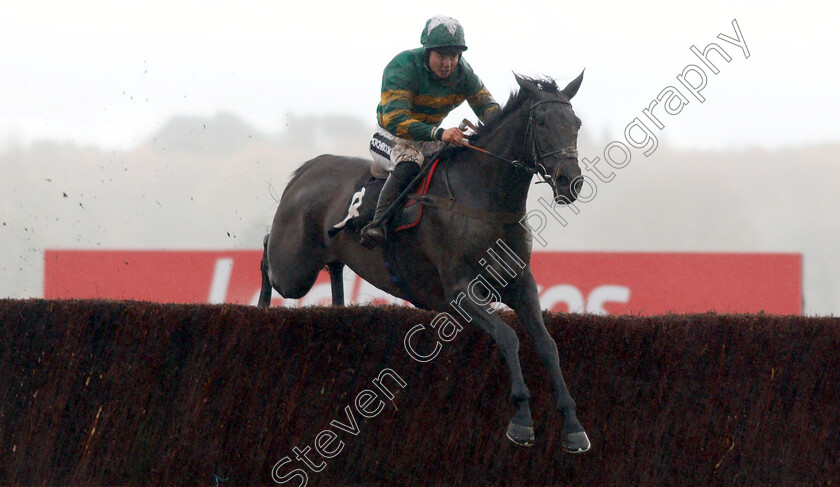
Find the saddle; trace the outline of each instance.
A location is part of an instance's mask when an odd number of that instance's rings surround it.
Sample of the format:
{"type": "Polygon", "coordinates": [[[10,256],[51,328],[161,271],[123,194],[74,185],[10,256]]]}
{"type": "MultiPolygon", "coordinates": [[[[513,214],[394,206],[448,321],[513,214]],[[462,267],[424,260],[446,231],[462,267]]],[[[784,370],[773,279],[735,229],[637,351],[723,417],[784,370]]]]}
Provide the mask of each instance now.
{"type": "MultiPolygon", "coordinates": [[[[344,229],[357,233],[373,219],[379,196],[386,180],[371,172],[358,180],[356,184],[354,193],[348,202],[346,215],[344,219],[333,226],[328,232],[331,238],[344,229]]],[[[423,206],[420,202],[420,198],[426,194],[434,172],[441,159],[432,162],[432,166],[423,180],[418,183],[413,192],[408,195],[401,211],[397,212],[388,225],[390,232],[398,232],[410,229],[418,225],[422,218],[423,206]]]]}

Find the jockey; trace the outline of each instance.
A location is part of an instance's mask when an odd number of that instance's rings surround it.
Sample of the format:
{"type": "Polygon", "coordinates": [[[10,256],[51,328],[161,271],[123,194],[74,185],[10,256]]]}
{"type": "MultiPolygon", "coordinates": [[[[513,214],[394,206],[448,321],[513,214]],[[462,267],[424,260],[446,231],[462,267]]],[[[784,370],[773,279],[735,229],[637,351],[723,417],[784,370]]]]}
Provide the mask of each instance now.
{"type": "Polygon", "coordinates": [[[373,222],[361,230],[362,244],[369,249],[385,241],[385,222],[380,221],[385,211],[419,172],[424,160],[424,154],[432,154],[442,147],[444,142],[460,142],[465,134],[457,127],[445,129],[439,126],[448,114],[466,100],[478,118],[485,123],[495,114],[499,113],[500,107],[461,55],[467,49],[463,28],[457,20],[442,15],[428,19],[421,35],[421,48],[400,52],[385,68],[382,79],[381,100],[377,108],[378,126],[370,142],[370,150],[376,164],[390,173],[379,197],[373,222]]]}

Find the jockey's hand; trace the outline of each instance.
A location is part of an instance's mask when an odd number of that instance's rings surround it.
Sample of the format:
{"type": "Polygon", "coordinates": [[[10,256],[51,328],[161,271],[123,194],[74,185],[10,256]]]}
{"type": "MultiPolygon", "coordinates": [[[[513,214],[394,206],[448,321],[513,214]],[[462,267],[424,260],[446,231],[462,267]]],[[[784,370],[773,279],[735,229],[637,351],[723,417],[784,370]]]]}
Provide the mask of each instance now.
{"type": "Polygon", "coordinates": [[[456,127],[452,127],[444,131],[441,137],[442,141],[451,143],[460,144],[464,138],[464,134],[462,130],[456,127]]]}

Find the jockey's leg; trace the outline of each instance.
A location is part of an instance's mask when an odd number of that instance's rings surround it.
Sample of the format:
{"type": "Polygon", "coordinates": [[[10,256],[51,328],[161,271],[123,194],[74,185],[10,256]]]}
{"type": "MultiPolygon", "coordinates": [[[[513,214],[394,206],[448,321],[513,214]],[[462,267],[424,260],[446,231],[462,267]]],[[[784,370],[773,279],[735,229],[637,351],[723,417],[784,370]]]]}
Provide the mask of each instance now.
{"type": "Polygon", "coordinates": [[[390,173],[379,195],[373,221],[361,231],[361,243],[367,248],[371,249],[383,243],[386,238],[386,221],[382,221],[385,212],[408,185],[418,175],[423,159],[423,155],[418,148],[409,142],[399,140],[391,153],[395,164],[394,168],[390,173]]]}

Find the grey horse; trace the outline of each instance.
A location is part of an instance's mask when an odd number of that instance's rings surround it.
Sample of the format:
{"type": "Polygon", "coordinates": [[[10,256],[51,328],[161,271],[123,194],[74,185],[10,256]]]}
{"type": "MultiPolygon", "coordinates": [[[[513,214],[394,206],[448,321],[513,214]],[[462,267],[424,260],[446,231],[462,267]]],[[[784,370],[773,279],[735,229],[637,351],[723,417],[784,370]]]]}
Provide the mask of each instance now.
{"type": "Polygon", "coordinates": [[[562,375],[556,343],[544,325],[536,283],[530,268],[531,234],[525,218],[527,193],[535,174],[552,187],[556,204],[574,203],[583,182],[577,158],[577,136],[581,123],[569,103],[582,83],[583,73],[561,90],[553,80],[515,76],[520,89],[512,94],[499,116],[478,130],[471,140],[472,148],[454,147],[443,154],[425,195],[420,198],[424,213],[418,225],[407,231],[391,232],[385,246],[370,251],[361,245],[358,232],[346,230],[330,237],[331,227],[345,218],[348,202],[370,169],[370,160],[322,154],[298,167],[284,191],[269,234],[265,237],[262,264],[263,282],[259,305],[269,306],[273,288],[284,297],[294,299],[304,296],[312,287],[321,269],[330,271],[334,304],[344,304],[342,272],[345,265],[371,284],[418,307],[442,312],[455,310],[466,321],[476,325],[493,337],[508,367],[515,411],[506,431],[507,437],[516,444],[530,447],[535,441],[529,398],[518,355],[519,339],[513,328],[491,311],[490,302],[502,302],[512,309],[535,343],[540,360],[549,371],[558,410],[564,415],[562,449],[575,454],[589,450],[590,442],[576,415],[576,407],[562,375]]]}

